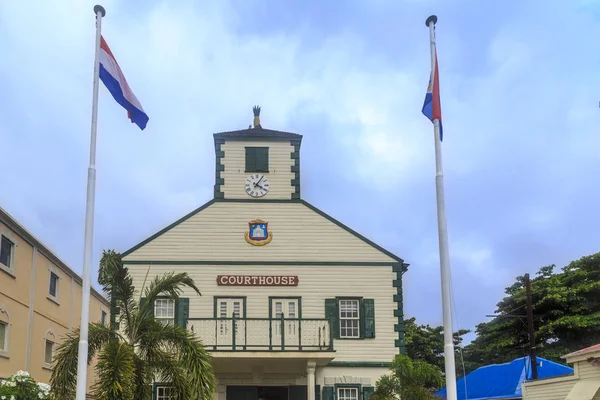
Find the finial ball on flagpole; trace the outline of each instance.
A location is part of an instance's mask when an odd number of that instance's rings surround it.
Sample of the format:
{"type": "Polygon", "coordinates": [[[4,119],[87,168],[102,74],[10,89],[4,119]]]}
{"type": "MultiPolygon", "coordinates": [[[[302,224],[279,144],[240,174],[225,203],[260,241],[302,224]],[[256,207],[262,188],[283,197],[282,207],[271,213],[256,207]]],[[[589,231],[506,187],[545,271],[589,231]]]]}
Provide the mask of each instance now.
{"type": "Polygon", "coordinates": [[[428,28],[430,24],[432,21],[434,26],[437,22],[437,17],[436,15],[432,15],[428,17],[426,21],[426,25],[428,28]]]}
{"type": "Polygon", "coordinates": [[[106,14],[105,8],[100,5],[95,5],[94,8],[94,14],[97,15],[99,11],[101,13],[101,17],[104,17],[106,14]]]}

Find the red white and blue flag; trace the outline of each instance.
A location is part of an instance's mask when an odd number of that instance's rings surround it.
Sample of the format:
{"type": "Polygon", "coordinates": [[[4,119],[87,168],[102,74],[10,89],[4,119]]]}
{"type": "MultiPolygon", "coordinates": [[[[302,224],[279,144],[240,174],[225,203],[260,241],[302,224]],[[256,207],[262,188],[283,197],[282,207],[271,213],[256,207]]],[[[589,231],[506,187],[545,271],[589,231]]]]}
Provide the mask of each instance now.
{"type": "Polygon", "coordinates": [[[127,110],[131,122],[139,126],[140,129],[144,129],[149,119],[138,100],[132,91],[127,82],[115,58],[103,37],[101,35],[101,40],[99,56],[99,77],[117,102],[127,110]]]}
{"type": "Polygon", "coordinates": [[[441,142],[443,138],[442,119],[440,97],[439,80],[438,71],[437,52],[435,52],[435,67],[431,74],[429,83],[422,110],[422,113],[426,116],[433,122],[437,119],[439,122],[440,140],[441,142]]]}

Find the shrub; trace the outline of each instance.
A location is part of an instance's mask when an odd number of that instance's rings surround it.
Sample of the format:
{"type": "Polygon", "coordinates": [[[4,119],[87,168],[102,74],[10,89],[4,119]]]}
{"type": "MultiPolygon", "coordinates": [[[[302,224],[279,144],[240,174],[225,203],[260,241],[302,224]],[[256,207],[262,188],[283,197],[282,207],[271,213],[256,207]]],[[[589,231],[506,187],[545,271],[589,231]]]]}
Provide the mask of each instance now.
{"type": "Polygon", "coordinates": [[[50,394],[50,385],[41,382],[37,383],[31,378],[28,372],[24,371],[18,371],[6,380],[0,382],[0,400],[53,400],[53,398],[50,394]]]}

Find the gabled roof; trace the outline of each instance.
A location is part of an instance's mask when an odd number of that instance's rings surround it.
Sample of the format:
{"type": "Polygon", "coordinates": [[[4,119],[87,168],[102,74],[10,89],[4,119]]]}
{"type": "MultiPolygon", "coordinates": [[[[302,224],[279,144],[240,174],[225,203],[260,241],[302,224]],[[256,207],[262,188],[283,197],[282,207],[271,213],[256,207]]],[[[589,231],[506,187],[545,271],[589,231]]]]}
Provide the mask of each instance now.
{"type": "Polygon", "coordinates": [[[260,128],[252,128],[248,129],[221,132],[213,134],[214,139],[226,139],[230,138],[253,139],[271,139],[294,140],[301,141],[303,135],[294,133],[282,131],[260,128]]]}
{"type": "Polygon", "coordinates": [[[592,346],[573,352],[568,354],[562,357],[563,358],[571,358],[595,352],[600,352],[600,344],[597,344],[592,346]]]}
{"type": "MultiPolygon", "coordinates": [[[[406,270],[409,264],[405,263],[403,259],[373,242],[311,204],[304,200],[281,201],[303,205],[317,214],[333,223],[377,251],[385,255],[403,266],[403,272],[406,270]]],[[[228,200],[217,200],[213,199],[158,232],[129,249],[122,253],[122,257],[124,258],[174,228],[216,203],[230,203],[234,202],[249,203],[239,200],[232,199],[228,200]]],[[[357,262],[356,264],[380,264],[367,262],[361,263],[357,262]]],[[[303,264],[299,260],[292,263],[303,264]]],[[[344,265],[353,263],[343,262],[344,265]]],[[[386,262],[382,262],[381,264],[389,264],[386,262]]],[[[147,260],[150,261],[157,261],[155,260],[147,260]]],[[[287,262],[287,260],[281,260],[287,262]]]]}

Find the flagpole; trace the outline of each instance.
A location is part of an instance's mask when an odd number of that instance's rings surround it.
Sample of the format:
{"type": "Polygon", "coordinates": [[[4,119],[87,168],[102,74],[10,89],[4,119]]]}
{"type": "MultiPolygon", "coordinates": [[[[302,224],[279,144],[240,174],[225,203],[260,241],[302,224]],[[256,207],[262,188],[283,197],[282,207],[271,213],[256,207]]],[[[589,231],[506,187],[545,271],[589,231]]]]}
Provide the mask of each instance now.
{"type": "Polygon", "coordinates": [[[88,341],[89,325],[90,293],[91,281],[90,273],[92,254],[95,195],[96,171],[95,167],[98,103],[99,81],[99,56],[101,37],[101,29],[102,19],[106,13],[105,9],[100,5],[94,5],[94,11],[96,19],[95,59],[94,66],[92,112],[91,126],[90,157],[88,172],[84,243],[83,270],[81,308],[80,337],[78,351],[76,400],[86,400],[87,378],[88,341]]]}
{"type": "MultiPolygon", "coordinates": [[[[435,151],[436,173],[436,186],[439,242],[443,319],[444,343],[445,374],[446,382],[446,400],[457,400],[455,357],[453,339],[453,331],[451,303],[450,266],[444,198],[442,155],[440,132],[440,123],[439,119],[434,119],[434,135],[435,151]]],[[[435,27],[437,20],[437,16],[432,15],[425,20],[430,33],[431,66],[431,70],[436,75],[436,60],[435,27]]]]}

